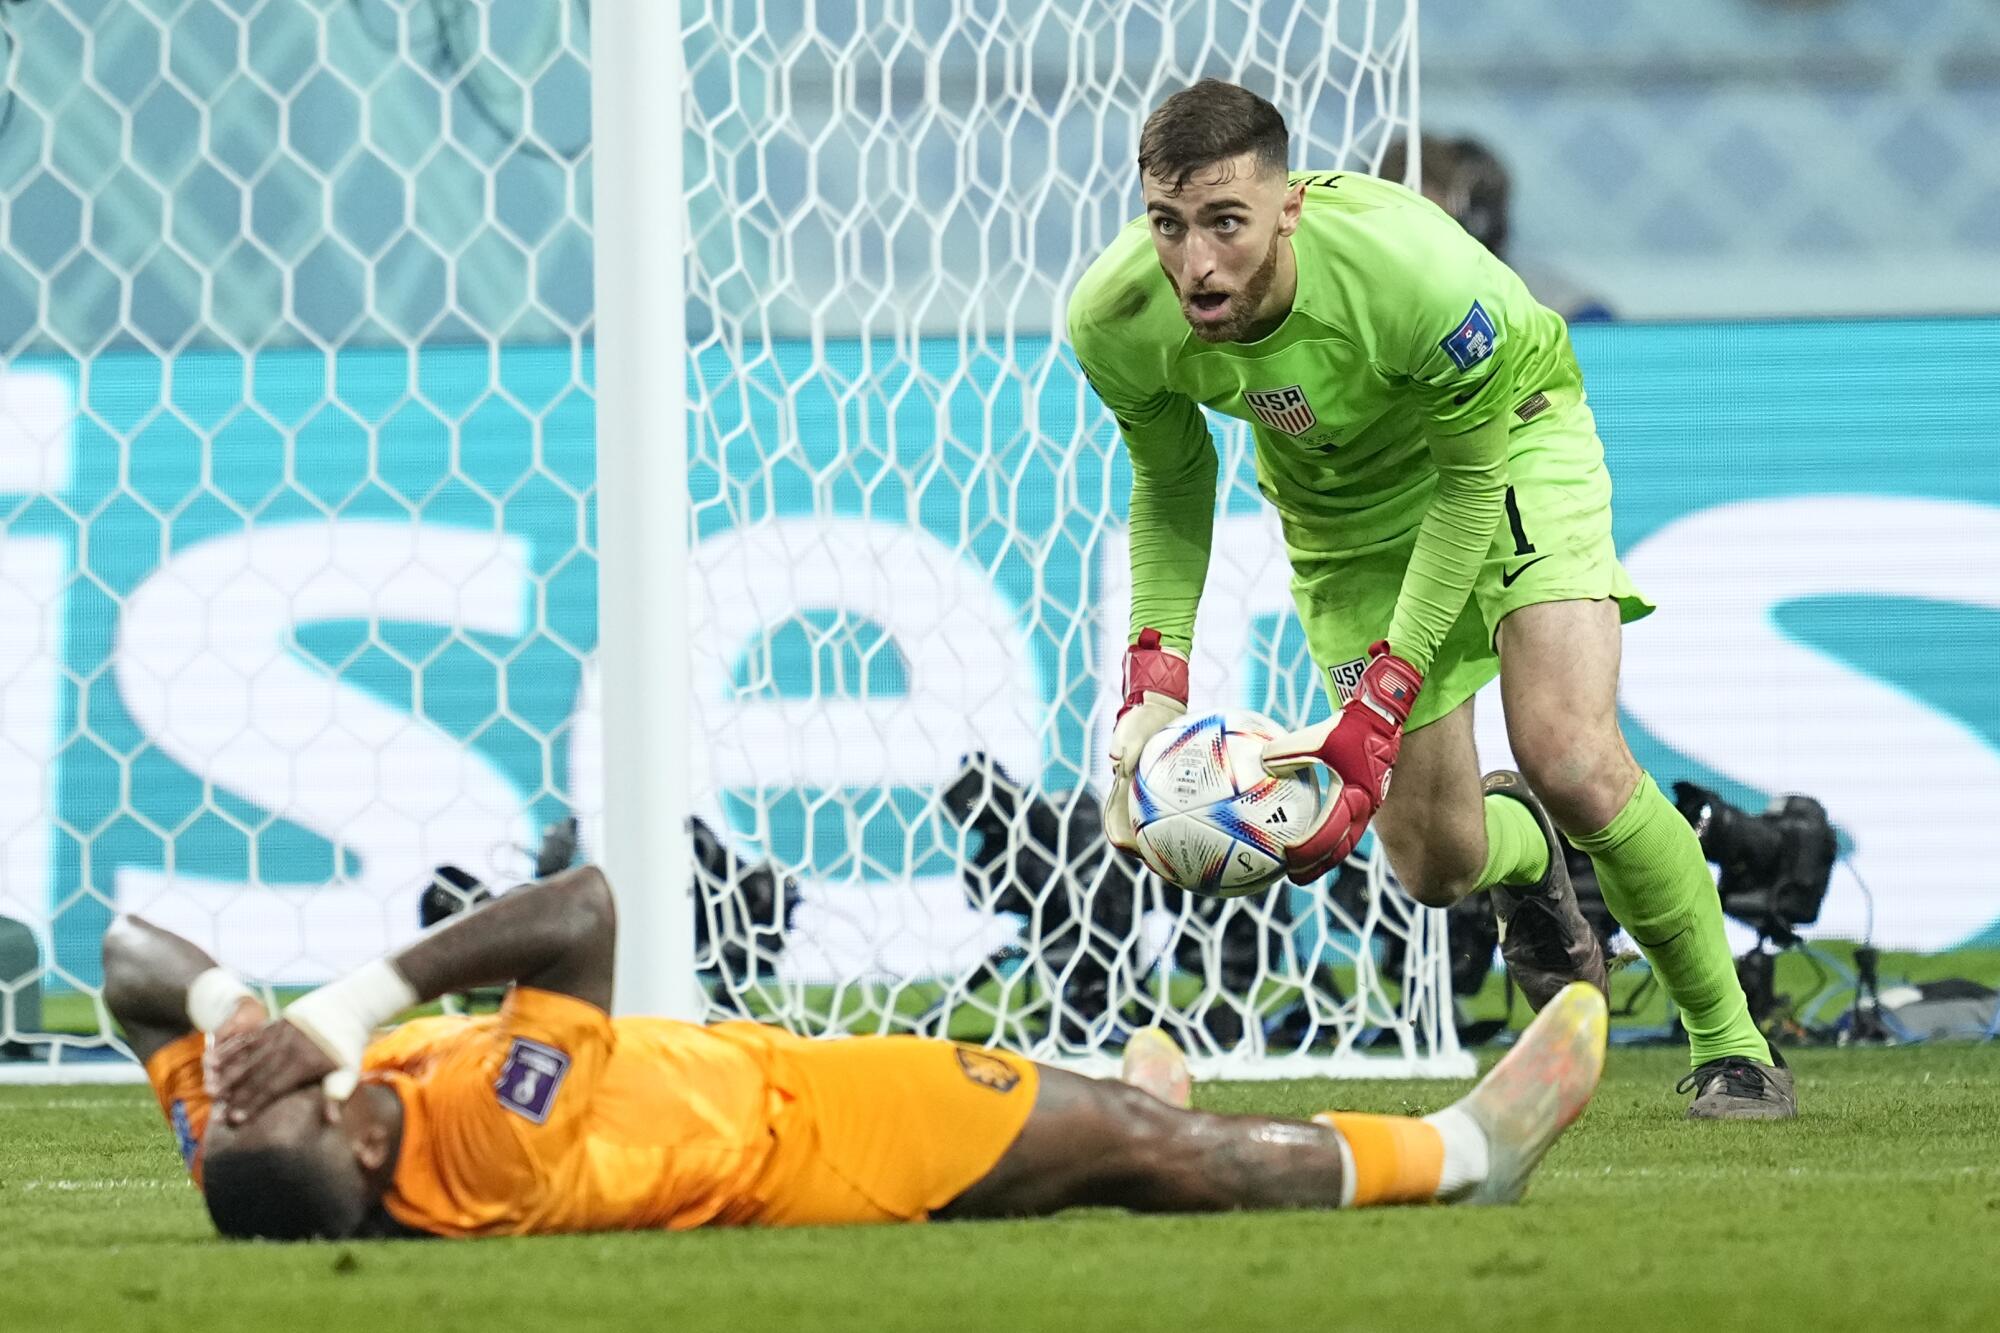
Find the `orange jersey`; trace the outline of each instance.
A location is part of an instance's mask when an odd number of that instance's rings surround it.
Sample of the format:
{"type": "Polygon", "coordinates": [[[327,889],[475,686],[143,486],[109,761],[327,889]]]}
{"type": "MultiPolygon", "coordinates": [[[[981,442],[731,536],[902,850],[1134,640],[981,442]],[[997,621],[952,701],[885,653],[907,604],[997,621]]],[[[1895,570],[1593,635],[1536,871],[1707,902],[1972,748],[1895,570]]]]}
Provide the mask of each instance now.
{"type": "Polygon", "coordinates": [[[204,1089],[202,1060],[206,1047],[206,1034],[193,1031],[158,1049],[145,1062],[146,1074],[175,1137],[182,1160],[197,1186],[201,1184],[201,1150],[212,1104],[204,1089]]]}
{"type": "Polygon", "coordinates": [[[388,1211],[403,1224],[444,1235],[515,1234],[689,1226],[755,1220],[758,1181],[773,1151],[773,1120],[786,1096],[773,1080],[772,1053],[801,1038],[750,1022],[703,1027],[654,1018],[611,1018],[593,1005],[558,994],[516,987],[493,1017],[412,1021],[369,1047],[369,1075],[390,1085],[404,1105],[404,1126],[388,1211]]]}
{"type": "MultiPolygon", "coordinates": [[[[914,1220],[941,1206],[985,1174],[1018,1133],[1035,1098],[1036,1070],[1025,1060],[909,1037],[816,1042],[768,1026],[741,1022],[705,1027],[654,1018],[619,1018],[563,994],[515,987],[494,1016],[414,1019],[369,1045],[364,1077],[392,1088],[403,1106],[403,1131],[386,1208],[402,1224],[441,1236],[474,1236],[742,1224],[914,1220]]],[[[197,1182],[209,1106],[200,1084],[201,1034],[194,1034],[156,1053],[147,1070],[197,1182]]]]}

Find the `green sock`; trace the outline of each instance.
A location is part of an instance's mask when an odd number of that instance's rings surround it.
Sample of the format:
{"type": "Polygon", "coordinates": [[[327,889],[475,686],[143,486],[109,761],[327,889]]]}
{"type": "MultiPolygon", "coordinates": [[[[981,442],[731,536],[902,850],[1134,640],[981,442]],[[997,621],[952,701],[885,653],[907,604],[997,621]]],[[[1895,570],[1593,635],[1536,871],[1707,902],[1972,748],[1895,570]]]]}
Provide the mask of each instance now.
{"type": "Polygon", "coordinates": [[[1498,884],[1528,885],[1538,882],[1548,871],[1548,844],[1536,819],[1528,807],[1519,801],[1495,794],[1484,797],[1484,816],[1488,848],[1486,862],[1476,886],[1482,890],[1498,884]]]}
{"type": "Polygon", "coordinates": [[[1750,1016],[1724,930],[1719,898],[1694,831],[1648,775],[1644,776],[1627,804],[1604,830],[1571,840],[1593,860],[1608,908],[1637,943],[1681,1012],[1695,1066],[1729,1054],[1771,1062],[1770,1048],[1750,1016]]]}

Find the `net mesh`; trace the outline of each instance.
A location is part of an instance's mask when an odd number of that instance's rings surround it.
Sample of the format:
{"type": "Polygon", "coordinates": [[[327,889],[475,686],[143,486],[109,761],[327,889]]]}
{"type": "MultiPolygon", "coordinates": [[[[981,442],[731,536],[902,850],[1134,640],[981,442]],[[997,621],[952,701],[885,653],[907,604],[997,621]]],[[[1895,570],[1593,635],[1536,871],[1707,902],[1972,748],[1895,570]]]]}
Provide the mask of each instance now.
{"type": "MultiPolygon", "coordinates": [[[[4,690],[5,915],[27,965],[0,969],[8,1038],[28,1054],[73,1062],[106,1042],[96,942],[113,909],[140,910],[271,985],[310,985],[408,937],[438,865],[497,886],[531,874],[540,830],[578,818],[584,855],[599,837],[590,311],[589,17],[578,3],[53,1],[6,14],[14,75],[0,138],[0,264],[2,596],[17,612],[4,690]]],[[[1415,5],[1043,0],[741,0],[685,6],[695,744],[660,760],[694,766],[700,970],[712,1017],[747,1015],[812,1031],[928,1031],[1090,1064],[1142,1022],[1169,1025],[1212,1066],[1250,1072],[1374,1051],[1413,1069],[1456,1070],[1441,925],[1362,860],[1325,885],[1223,904],[1190,900],[1107,853],[1095,817],[1123,620],[1125,475],[1113,432],[1054,334],[1075,277],[1137,206],[1131,162],[1144,113],[1173,87],[1216,74],[1270,95],[1293,121],[1297,165],[1369,169],[1413,118],[1415,5]]],[[[1195,682],[1197,705],[1256,707],[1289,724],[1323,711],[1240,429],[1218,423],[1225,479],[1195,682]]],[[[470,896],[456,878],[432,896],[439,912],[470,896]]]]}

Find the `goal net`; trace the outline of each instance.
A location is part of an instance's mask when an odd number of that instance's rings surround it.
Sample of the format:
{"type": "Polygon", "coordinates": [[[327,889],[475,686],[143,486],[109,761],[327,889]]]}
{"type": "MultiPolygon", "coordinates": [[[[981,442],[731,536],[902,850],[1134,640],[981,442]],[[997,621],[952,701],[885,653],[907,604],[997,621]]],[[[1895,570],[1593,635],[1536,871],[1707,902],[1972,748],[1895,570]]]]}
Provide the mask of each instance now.
{"type": "MultiPolygon", "coordinates": [[[[138,910],[278,990],[314,984],[410,937],[438,866],[500,888],[530,874],[544,829],[578,818],[583,853],[601,842],[603,716],[598,705],[588,6],[568,0],[267,0],[262,4],[45,2],[5,11],[9,88],[0,116],[0,515],[0,593],[12,615],[0,685],[0,1024],[12,1070],[79,1078],[116,1067],[96,950],[113,911],[138,910]]],[[[1371,856],[1322,885],[1219,904],[1180,895],[1106,850],[1095,818],[1124,631],[1126,465],[1059,336],[1067,290],[1138,203],[1132,163],[1140,122],[1165,93],[1207,74],[1247,83],[1287,112],[1298,166],[1368,170],[1415,121],[1415,0],[1299,6],[1258,0],[741,0],[684,4],[692,737],[658,763],[689,765],[695,799],[696,970],[710,1018],[748,1016],[813,1032],[924,1031],[1096,1067],[1137,1025],[1167,1025],[1210,1073],[1458,1072],[1442,918],[1409,902],[1371,856]]],[[[1255,492],[1245,432],[1217,421],[1225,478],[1193,677],[1196,707],[1249,706],[1296,724],[1325,708],[1290,609],[1282,548],[1255,492]]]]}

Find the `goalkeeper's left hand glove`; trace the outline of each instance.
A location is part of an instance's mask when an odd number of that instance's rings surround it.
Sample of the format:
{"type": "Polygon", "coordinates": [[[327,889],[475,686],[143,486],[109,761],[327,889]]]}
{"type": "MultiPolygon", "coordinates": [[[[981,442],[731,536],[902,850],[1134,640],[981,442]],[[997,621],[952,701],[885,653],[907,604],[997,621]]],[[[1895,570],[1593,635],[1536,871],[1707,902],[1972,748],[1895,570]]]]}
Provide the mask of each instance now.
{"type": "Polygon", "coordinates": [[[1398,757],[1403,730],[1422,685],[1422,676],[1407,662],[1391,653],[1386,640],[1370,648],[1370,659],[1351,698],[1334,718],[1270,741],[1262,752],[1265,768],[1275,775],[1295,772],[1317,761],[1336,774],[1340,783],[1323,804],[1318,824],[1307,837],[1287,851],[1287,871],[1293,882],[1308,885],[1349,856],[1387,795],[1392,767],[1398,757]]]}
{"type": "Polygon", "coordinates": [[[1187,655],[1163,644],[1159,632],[1147,627],[1125,655],[1122,705],[1115,724],[1111,745],[1112,779],[1103,810],[1103,825],[1110,845],[1127,852],[1137,853],[1136,833],[1131,809],[1133,777],[1146,742],[1185,713],[1189,689],[1189,661],[1187,655]]]}

